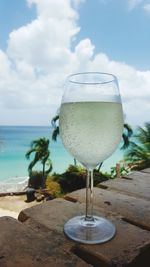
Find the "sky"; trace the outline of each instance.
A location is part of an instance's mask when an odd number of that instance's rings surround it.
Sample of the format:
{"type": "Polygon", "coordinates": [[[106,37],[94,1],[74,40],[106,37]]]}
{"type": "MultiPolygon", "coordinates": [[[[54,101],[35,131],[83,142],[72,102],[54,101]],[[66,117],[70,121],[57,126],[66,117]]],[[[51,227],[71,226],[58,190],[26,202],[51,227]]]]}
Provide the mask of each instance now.
{"type": "Polygon", "coordinates": [[[50,125],[51,118],[54,116],[61,102],[61,98],[64,90],[64,83],[68,75],[75,72],[94,71],[108,72],[116,75],[118,79],[119,83],[125,117],[125,120],[133,126],[139,125],[143,126],[145,122],[149,122],[150,108],[150,0],[36,0],[0,0],[0,125],[50,125]]]}

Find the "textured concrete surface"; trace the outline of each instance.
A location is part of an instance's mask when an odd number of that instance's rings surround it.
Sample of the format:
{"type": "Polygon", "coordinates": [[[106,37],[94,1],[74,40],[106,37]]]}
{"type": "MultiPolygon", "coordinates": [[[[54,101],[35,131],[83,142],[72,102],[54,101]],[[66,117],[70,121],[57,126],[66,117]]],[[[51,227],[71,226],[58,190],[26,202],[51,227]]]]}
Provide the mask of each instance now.
{"type": "Polygon", "coordinates": [[[140,171],[141,172],[149,173],[150,175],[150,168],[147,168],[140,171]]]}
{"type": "Polygon", "coordinates": [[[95,266],[114,266],[118,267],[119,266],[146,267],[150,267],[150,233],[132,225],[126,223],[122,221],[119,222],[114,220],[114,223],[117,229],[116,236],[112,240],[101,245],[94,245],[94,247],[91,245],[87,246],[83,245],[76,245],[75,251],[77,255],[81,256],[84,259],[89,258],[89,262],[90,262],[95,266]]]}
{"type": "MultiPolygon", "coordinates": [[[[135,258],[142,259],[145,257],[145,253],[150,252],[150,233],[147,231],[133,225],[120,219],[119,216],[113,214],[105,209],[100,208],[96,206],[95,211],[97,215],[99,214],[110,219],[115,225],[117,230],[116,236],[110,241],[106,243],[99,245],[80,245],[71,241],[69,241],[73,251],[83,259],[86,260],[94,266],[129,266],[134,263],[135,258]]],[[[61,199],[57,199],[52,201],[27,209],[21,212],[19,216],[19,220],[23,222],[27,225],[34,229],[38,228],[41,232],[50,231],[62,234],[64,222],[73,216],[83,214],[84,210],[84,204],[75,203],[71,202],[61,199]]],[[[68,240],[66,237],[66,243],[68,240]]]]}
{"type": "Polygon", "coordinates": [[[101,186],[107,188],[105,189],[113,190],[118,192],[122,192],[122,193],[140,198],[144,198],[145,199],[150,200],[150,175],[149,173],[139,172],[134,172],[123,178],[116,178],[113,180],[109,180],[105,182],[102,183],[101,186]]]}
{"type": "Polygon", "coordinates": [[[73,267],[71,266],[80,267],[89,267],[91,266],[74,254],[65,248],[64,238],[54,232],[49,233],[45,233],[38,231],[34,231],[25,225],[14,219],[10,217],[2,217],[0,220],[0,232],[1,230],[0,239],[0,266],[3,267],[42,267],[40,266],[47,267],[73,267]]]}
{"type": "MultiPolygon", "coordinates": [[[[112,211],[117,213],[121,215],[124,219],[129,221],[133,224],[137,225],[145,229],[150,230],[150,203],[148,200],[134,197],[135,196],[130,196],[122,193],[116,192],[112,190],[108,190],[94,187],[94,206],[95,206],[106,209],[108,211],[112,211]]],[[[65,198],[73,202],[85,203],[85,189],[81,189],[73,192],[69,194],[67,194],[65,198]]]]}
{"type": "Polygon", "coordinates": [[[63,233],[63,226],[66,221],[74,216],[84,214],[85,208],[83,204],[77,203],[72,203],[63,199],[53,199],[55,200],[48,201],[37,206],[28,209],[22,210],[18,217],[19,221],[24,222],[30,225],[30,227],[33,225],[34,230],[37,224],[39,229],[39,226],[41,230],[42,228],[44,232],[44,227],[46,230],[48,229],[52,231],[56,231],[59,233],[63,233]]]}
{"type": "Polygon", "coordinates": [[[34,206],[21,211],[18,217],[19,221],[9,217],[0,217],[0,267],[83,267],[89,266],[100,267],[150,267],[150,210],[149,206],[150,192],[150,169],[146,169],[141,172],[135,172],[126,177],[109,181],[102,183],[103,188],[95,188],[94,204],[94,214],[108,218],[116,227],[117,231],[115,237],[108,242],[97,245],[85,245],[74,242],[70,240],[64,235],[63,230],[64,223],[73,216],[84,214],[85,210],[85,190],[79,190],[67,195],[66,199],[57,199],[34,206]]]}

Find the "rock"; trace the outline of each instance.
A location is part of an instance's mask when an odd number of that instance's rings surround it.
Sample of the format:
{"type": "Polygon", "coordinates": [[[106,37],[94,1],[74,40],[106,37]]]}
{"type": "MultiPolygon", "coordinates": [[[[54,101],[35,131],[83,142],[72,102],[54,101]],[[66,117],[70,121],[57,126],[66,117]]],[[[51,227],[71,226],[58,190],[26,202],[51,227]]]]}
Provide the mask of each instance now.
{"type": "Polygon", "coordinates": [[[65,248],[64,238],[60,235],[55,232],[49,232],[45,233],[33,230],[25,225],[14,219],[10,217],[1,217],[0,220],[1,237],[0,238],[0,266],[3,267],[65,267],[90,267],[91,265],[87,263],[71,252],[65,248]]]}
{"type": "Polygon", "coordinates": [[[39,202],[43,201],[45,198],[45,197],[46,196],[40,194],[36,195],[36,201],[39,202]]]}
{"type": "MultiPolygon", "coordinates": [[[[101,208],[98,206],[95,207],[95,214],[105,217],[112,221],[116,227],[117,232],[114,238],[108,242],[98,245],[81,245],[68,240],[63,234],[63,227],[65,222],[70,218],[76,215],[80,215],[84,213],[85,208],[84,204],[78,202],[74,203],[61,199],[56,199],[49,202],[45,202],[37,206],[27,209],[23,211],[19,214],[19,220],[33,229],[37,229],[39,231],[47,234],[49,232],[54,233],[60,235],[60,238],[64,237],[64,239],[63,243],[68,245],[70,251],[72,251],[81,258],[94,266],[103,266],[107,267],[114,266],[118,267],[123,266],[138,267],[142,266],[137,263],[146,260],[150,260],[150,232],[142,229],[123,220],[117,214],[113,213],[105,208],[101,208]]],[[[145,263],[144,267],[149,267],[149,263],[145,263]]]]}

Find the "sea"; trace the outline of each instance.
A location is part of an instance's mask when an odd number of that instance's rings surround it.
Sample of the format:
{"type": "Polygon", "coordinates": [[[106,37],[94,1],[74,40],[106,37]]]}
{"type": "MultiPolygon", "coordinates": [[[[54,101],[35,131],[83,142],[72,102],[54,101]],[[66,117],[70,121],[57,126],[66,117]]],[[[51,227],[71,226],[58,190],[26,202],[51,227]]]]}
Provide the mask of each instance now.
{"type": "MultiPolygon", "coordinates": [[[[56,142],[52,140],[52,133],[53,129],[49,126],[0,126],[0,192],[19,191],[23,189],[27,185],[28,177],[28,166],[30,161],[26,159],[25,154],[29,150],[31,142],[36,139],[43,137],[50,139],[50,157],[52,162],[53,168],[52,172],[62,173],[68,168],[69,164],[73,164],[73,158],[65,149],[59,137],[56,142]]],[[[103,164],[101,170],[104,172],[110,172],[111,167],[115,166],[118,161],[123,161],[123,150],[121,150],[121,143],[117,149],[110,158],[107,159],[103,164]]],[[[34,167],[37,170],[41,170],[40,164],[34,167]]]]}

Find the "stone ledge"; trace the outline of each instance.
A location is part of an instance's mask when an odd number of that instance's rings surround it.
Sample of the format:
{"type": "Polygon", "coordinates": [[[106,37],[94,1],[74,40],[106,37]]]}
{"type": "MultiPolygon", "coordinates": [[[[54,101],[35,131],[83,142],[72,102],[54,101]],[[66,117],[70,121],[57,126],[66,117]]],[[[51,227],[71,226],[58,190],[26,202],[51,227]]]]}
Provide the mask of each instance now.
{"type": "Polygon", "coordinates": [[[90,267],[90,265],[75,255],[65,248],[64,238],[56,232],[51,233],[47,233],[45,236],[42,232],[35,232],[30,228],[18,221],[10,217],[1,217],[0,220],[1,237],[0,238],[0,266],[3,267],[42,267],[40,266],[47,267],[69,267],[67,266],[76,267],[90,267]]]}
{"type": "MultiPolygon", "coordinates": [[[[138,267],[140,265],[134,265],[135,259],[138,259],[139,262],[145,259],[145,253],[150,252],[150,233],[147,231],[121,220],[118,216],[104,208],[99,208],[97,205],[95,211],[96,215],[101,215],[108,218],[115,224],[117,229],[117,233],[115,237],[110,241],[106,243],[99,245],[80,245],[69,240],[63,235],[63,226],[65,222],[70,218],[76,215],[83,214],[85,208],[84,204],[77,203],[73,203],[62,199],[56,199],[28,209],[21,212],[19,216],[19,220],[33,229],[39,229],[43,234],[47,232],[51,233],[60,234],[60,238],[64,238],[64,242],[68,248],[85,260],[88,260],[89,263],[95,266],[117,266],[115,267],[124,266],[134,266],[138,267]]],[[[144,267],[148,267],[150,265],[144,265],[144,267]]]]}
{"type": "Polygon", "coordinates": [[[30,225],[30,228],[32,224],[35,230],[38,224],[38,229],[40,228],[43,232],[48,230],[47,229],[51,231],[57,231],[57,232],[62,234],[63,232],[63,226],[66,221],[74,216],[79,215],[83,215],[86,208],[82,205],[84,204],[76,203],[75,207],[72,203],[60,198],[59,200],[58,198],[53,200],[45,202],[36,206],[26,209],[21,211],[18,217],[18,220],[25,223],[30,225]]]}
{"type": "Polygon", "coordinates": [[[136,171],[138,172],[134,172],[122,178],[115,178],[113,181],[112,179],[107,181],[100,184],[100,187],[110,190],[112,190],[114,193],[119,192],[127,195],[136,197],[140,199],[145,199],[149,201],[150,199],[150,174],[145,172],[140,172],[136,171]]]}
{"type": "MultiPolygon", "coordinates": [[[[112,211],[117,213],[121,215],[126,221],[130,221],[132,224],[137,225],[142,228],[148,230],[150,230],[150,202],[145,199],[137,198],[133,196],[129,196],[125,194],[118,192],[116,192],[109,190],[94,187],[94,206],[100,207],[105,209],[108,211],[112,212],[112,211]]],[[[67,194],[65,198],[70,201],[74,202],[85,203],[85,189],[81,189],[68,194],[67,194]]]]}

